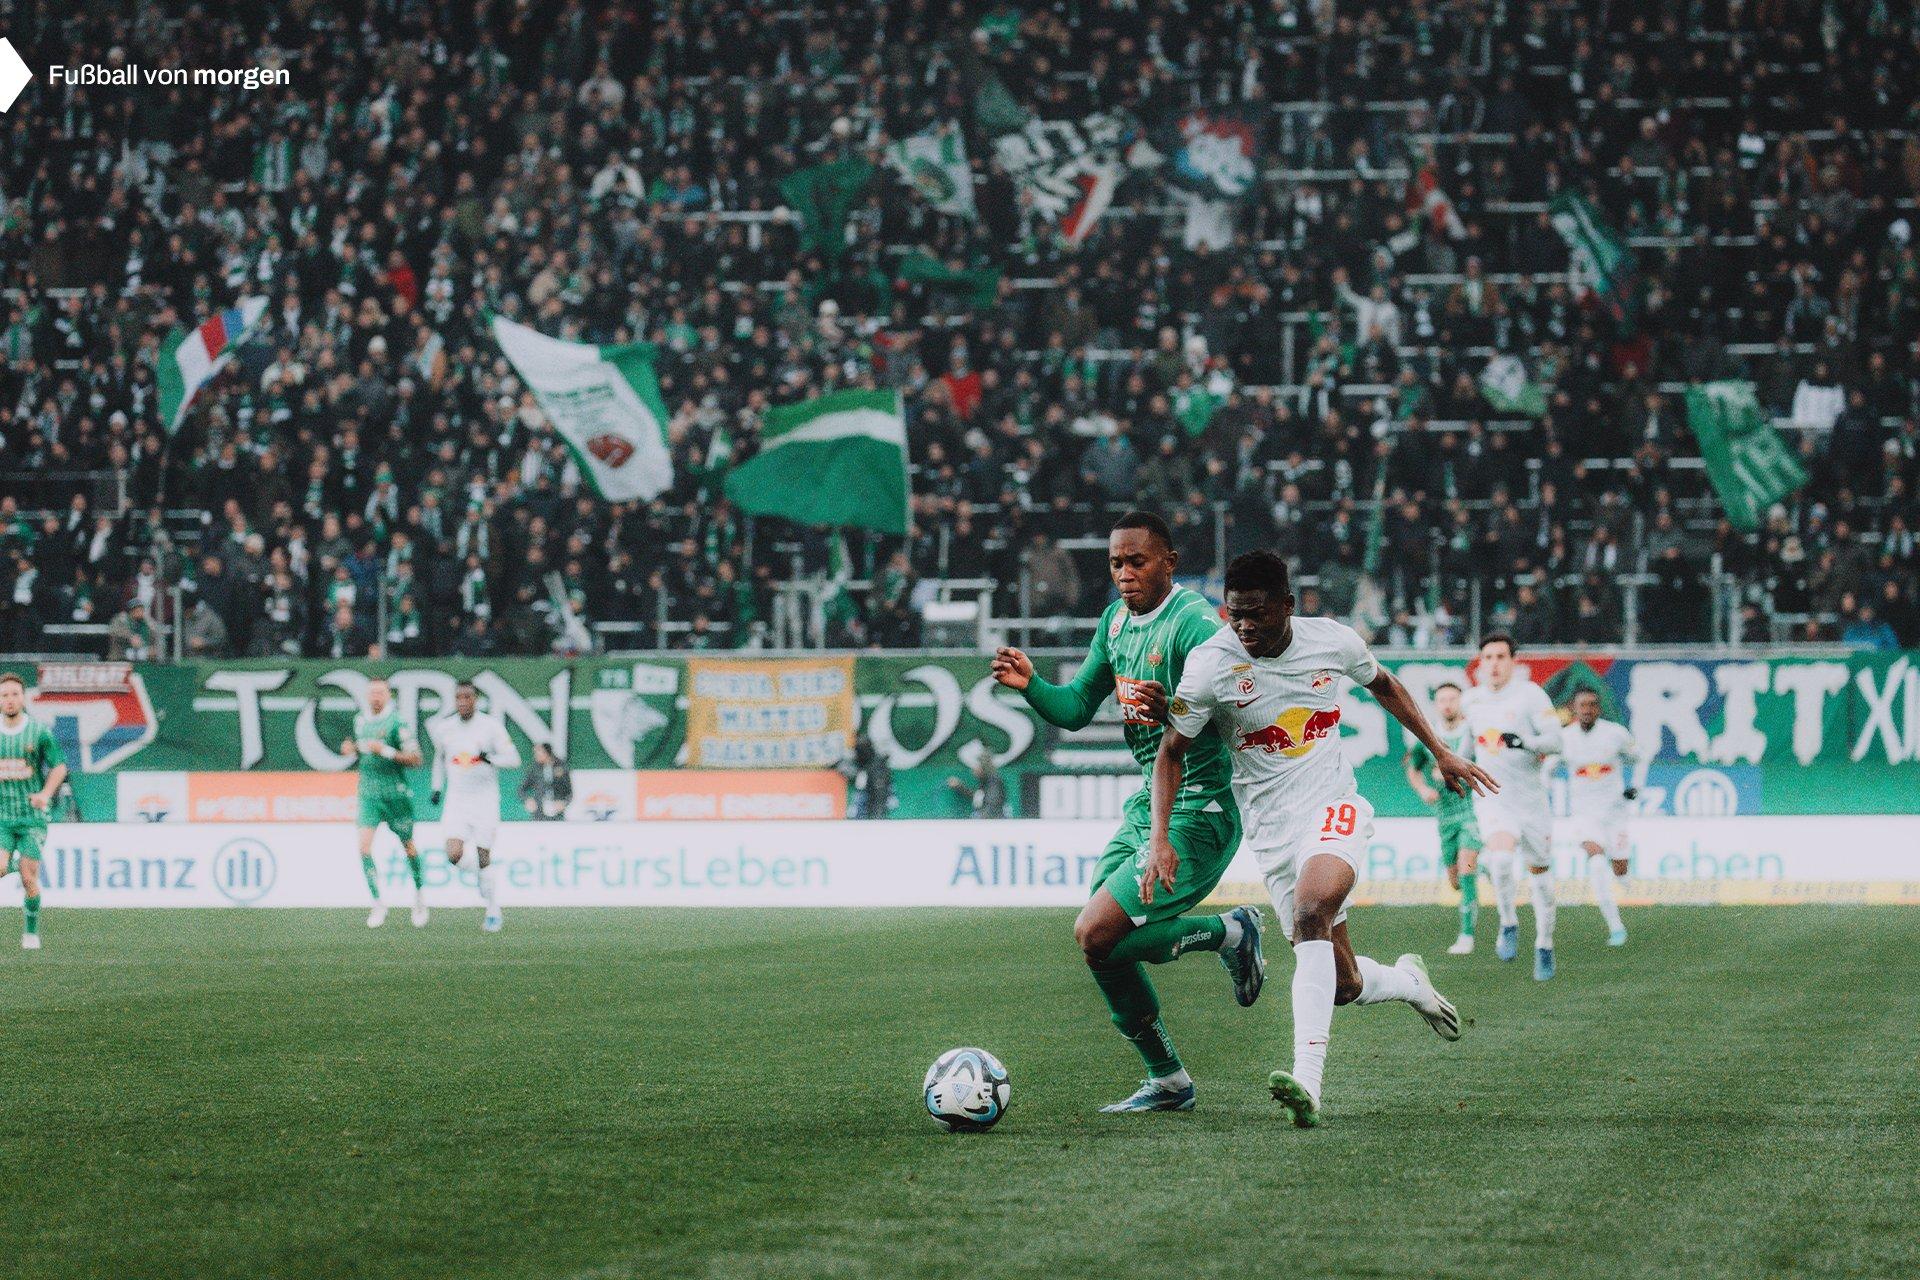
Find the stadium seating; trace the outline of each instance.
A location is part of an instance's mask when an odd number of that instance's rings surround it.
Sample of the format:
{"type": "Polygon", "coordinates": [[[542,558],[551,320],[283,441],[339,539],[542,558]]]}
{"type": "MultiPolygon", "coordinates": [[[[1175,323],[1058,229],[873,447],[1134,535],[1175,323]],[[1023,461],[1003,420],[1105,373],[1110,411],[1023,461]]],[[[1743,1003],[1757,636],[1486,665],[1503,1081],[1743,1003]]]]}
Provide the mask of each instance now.
{"type": "Polygon", "coordinates": [[[211,118],[188,90],[133,98],[69,87],[55,130],[17,122],[0,137],[11,186],[0,254],[8,297],[0,391],[0,649],[128,656],[501,654],[617,648],[921,644],[928,626],[1066,644],[1104,598],[1103,534],[1113,512],[1144,504],[1177,521],[1185,570],[1204,577],[1241,549],[1275,545],[1292,557],[1318,608],[1352,618],[1385,644],[1443,645],[1500,622],[1529,642],[1916,644],[1920,128],[1912,102],[1920,56],[1911,13],[1853,3],[1384,5],[973,6],[723,0],[656,21],[648,5],[495,6],[478,25],[407,5],[271,9],[190,27],[38,2],[17,7],[14,40],[119,49],[131,63],[230,47],[294,68],[292,89],[264,89],[211,118]],[[823,534],[737,513],[723,498],[725,467],[751,456],[765,405],[868,382],[906,393],[916,522],[908,538],[855,537],[853,581],[830,577],[823,534]],[[1143,126],[1202,103],[1260,121],[1260,174],[1222,238],[1152,170],[1129,170],[1085,242],[1073,247],[994,156],[992,113],[1009,105],[1048,120],[1115,111],[1143,126]],[[657,342],[677,480],[653,502],[609,505],[592,496],[484,329],[490,311],[578,340],[657,342]],[[1749,378],[1811,478],[1748,532],[1727,521],[1686,420],[1685,388],[1713,378],[1749,378]],[[160,420],[152,360],[166,334],[250,293],[269,297],[269,320],[170,436],[160,420]],[[978,183],[978,219],[937,213],[882,158],[886,142],[957,121],[978,183]],[[833,255],[809,249],[779,185],[793,173],[845,156],[877,162],[833,255]],[[1636,255],[1618,306],[1596,297],[1548,213],[1563,190],[1589,199],[1636,255]],[[1496,355],[1553,384],[1543,414],[1494,409],[1479,380],[1496,355]],[[987,274],[989,296],[900,270],[911,253],[987,274]]]}

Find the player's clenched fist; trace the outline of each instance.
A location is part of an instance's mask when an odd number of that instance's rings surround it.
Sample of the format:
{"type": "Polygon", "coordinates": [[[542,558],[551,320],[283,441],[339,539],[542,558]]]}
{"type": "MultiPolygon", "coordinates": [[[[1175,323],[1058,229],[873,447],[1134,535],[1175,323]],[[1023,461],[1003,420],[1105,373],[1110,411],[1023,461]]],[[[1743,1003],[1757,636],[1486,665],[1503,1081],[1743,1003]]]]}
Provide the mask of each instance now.
{"type": "Polygon", "coordinates": [[[996,651],[992,664],[992,675],[999,684],[1015,690],[1024,690],[1033,678],[1034,668],[1030,659],[1019,648],[1001,647],[996,651]]]}

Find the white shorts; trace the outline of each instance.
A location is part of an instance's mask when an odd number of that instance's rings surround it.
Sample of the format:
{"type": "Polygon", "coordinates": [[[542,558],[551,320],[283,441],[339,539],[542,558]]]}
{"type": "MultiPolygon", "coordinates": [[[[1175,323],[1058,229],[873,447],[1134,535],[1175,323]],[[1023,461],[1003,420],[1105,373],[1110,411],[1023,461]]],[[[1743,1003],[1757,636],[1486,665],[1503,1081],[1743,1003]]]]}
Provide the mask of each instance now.
{"type": "Polygon", "coordinates": [[[496,803],[495,811],[489,812],[483,806],[485,802],[457,806],[450,803],[442,819],[443,840],[460,840],[464,847],[494,849],[499,820],[496,803]]]}
{"type": "MultiPolygon", "coordinates": [[[[1299,873],[1307,860],[1319,854],[1332,854],[1348,864],[1358,876],[1361,856],[1368,847],[1373,829],[1374,809],[1366,799],[1353,791],[1335,801],[1250,828],[1243,838],[1265,880],[1279,927],[1290,942],[1294,935],[1295,887],[1299,873]]],[[[1333,923],[1337,925],[1346,919],[1346,905],[1343,901],[1333,923]]]]}
{"type": "Polygon", "coordinates": [[[1506,804],[1498,797],[1478,796],[1474,802],[1475,817],[1481,833],[1483,851],[1489,847],[1497,835],[1504,834],[1513,838],[1516,852],[1522,855],[1531,869],[1543,869],[1551,866],[1552,817],[1543,799],[1538,804],[1506,804]]]}
{"type": "Polygon", "coordinates": [[[1613,859],[1626,859],[1630,852],[1625,812],[1608,814],[1574,815],[1567,822],[1566,833],[1571,843],[1577,846],[1591,843],[1598,846],[1604,855],[1613,859]]]}

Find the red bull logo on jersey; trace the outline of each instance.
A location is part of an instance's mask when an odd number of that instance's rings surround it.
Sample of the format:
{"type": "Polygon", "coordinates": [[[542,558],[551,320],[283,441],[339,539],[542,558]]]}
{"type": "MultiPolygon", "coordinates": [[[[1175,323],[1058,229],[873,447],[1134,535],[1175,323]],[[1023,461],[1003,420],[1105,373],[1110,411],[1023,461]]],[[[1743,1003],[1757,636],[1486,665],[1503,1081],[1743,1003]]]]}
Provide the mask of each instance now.
{"type": "Polygon", "coordinates": [[[1316,691],[1326,688],[1334,683],[1337,678],[1337,672],[1330,670],[1323,670],[1314,674],[1311,680],[1311,688],[1316,691]]]}
{"type": "Polygon", "coordinates": [[[1338,707],[1323,709],[1292,707],[1282,712],[1274,723],[1253,731],[1241,734],[1237,749],[1244,751],[1257,749],[1269,754],[1280,754],[1290,758],[1300,758],[1311,752],[1320,740],[1337,736],[1341,717],[1338,707]]]}
{"type": "Polygon", "coordinates": [[[1584,779],[1601,778],[1615,773],[1613,765],[1606,763],[1590,763],[1578,767],[1575,771],[1575,776],[1584,779]]]}
{"type": "Polygon", "coordinates": [[[111,769],[153,741],[157,733],[157,720],[142,677],[126,662],[44,663],[39,666],[36,684],[30,696],[30,713],[47,723],[70,766],[80,772],[101,772],[111,769]]]}

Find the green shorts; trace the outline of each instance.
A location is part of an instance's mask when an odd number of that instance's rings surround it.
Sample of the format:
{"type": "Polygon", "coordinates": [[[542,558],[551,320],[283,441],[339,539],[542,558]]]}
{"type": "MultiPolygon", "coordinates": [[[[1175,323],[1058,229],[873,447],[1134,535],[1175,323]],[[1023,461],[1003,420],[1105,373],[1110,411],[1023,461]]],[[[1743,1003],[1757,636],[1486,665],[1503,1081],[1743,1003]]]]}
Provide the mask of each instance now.
{"type": "Polygon", "coordinates": [[[27,859],[40,860],[47,827],[44,823],[26,821],[0,822],[0,859],[4,859],[4,870],[0,870],[0,874],[10,874],[17,870],[19,860],[27,859]]]}
{"type": "Polygon", "coordinates": [[[1456,865],[1462,848],[1478,851],[1481,846],[1481,836],[1473,813],[1469,810],[1456,815],[1444,816],[1439,819],[1439,829],[1442,866],[1450,867],[1456,865]]]}
{"type": "Polygon", "coordinates": [[[403,843],[412,841],[415,822],[411,795],[367,796],[360,796],[358,826],[371,829],[385,823],[403,843]]]}
{"type": "Polygon", "coordinates": [[[1206,813],[1177,813],[1171,818],[1169,836],[1181,859],[1172,890],[1158,885],[1151,906],[1141,904],[1140,882],[1151,832],[1147,822],[1129,822],[1117,832],[1104,851],[1093,878],[1095,891],[1105,886],[1137,925],[1178,917],[1203,903],[1216,887],[1237,850],[1241,832],[1237,810],[1206,813]]]}

